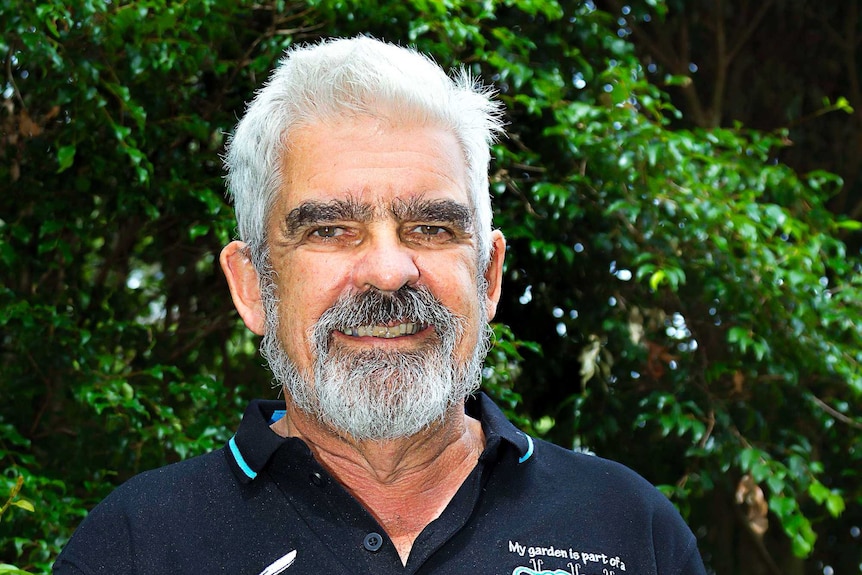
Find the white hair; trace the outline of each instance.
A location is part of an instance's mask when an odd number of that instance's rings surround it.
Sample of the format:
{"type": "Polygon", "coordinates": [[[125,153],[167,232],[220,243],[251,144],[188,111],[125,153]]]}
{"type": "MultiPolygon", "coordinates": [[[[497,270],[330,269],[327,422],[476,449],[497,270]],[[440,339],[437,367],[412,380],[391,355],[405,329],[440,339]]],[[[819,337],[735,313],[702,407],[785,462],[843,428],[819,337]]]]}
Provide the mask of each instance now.
{"type": "Polygon", "coordinates": [[[492,222],[488,175],[490,147],[503,126],[501,104],[491,98],[493,92],[476,81],[463,67],[450,78],[433,60],[413,50],[362,36],[350,39],[337,39],[289,49],[263,87],[259,90],[229,140],[225,161],[228,191],[234,202],[240,240],[248,244],[254,264],[260,269],[265,252],[267,217],[276,198],[283,188],[283,160],[290,146],[290,133],[296,128],[352,116],[370,116],[408,125],[430,125],[450,131],[458,140],[467,168],[468,190],[473,206],[480,269],[484,269],[490,259],[492,222]]]}

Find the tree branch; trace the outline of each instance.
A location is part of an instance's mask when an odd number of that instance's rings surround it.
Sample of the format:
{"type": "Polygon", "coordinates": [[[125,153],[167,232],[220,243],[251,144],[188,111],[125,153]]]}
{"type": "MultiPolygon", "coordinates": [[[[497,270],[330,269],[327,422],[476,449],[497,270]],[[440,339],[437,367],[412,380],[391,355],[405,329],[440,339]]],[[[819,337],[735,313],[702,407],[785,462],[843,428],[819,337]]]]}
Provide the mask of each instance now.
{"type": "Polygon", "coordinates": [[[727,52],[727,61],[729,65],[735,59],[739,52],[748,41],[774,3],[774,0],[764,0],[760,5],[758,10],[754,17],[748,20],[748,25],[743,28],[738,38],[733,43],[733,47],[727,52]]]}
{"type": "Polygon", "coordinates": [[[815,395],[810,395],[816,404],[834,418],[839,421],[857,429],[862,429],[862,423],[859,422],[841,413],[832,407],[815,395]]]}

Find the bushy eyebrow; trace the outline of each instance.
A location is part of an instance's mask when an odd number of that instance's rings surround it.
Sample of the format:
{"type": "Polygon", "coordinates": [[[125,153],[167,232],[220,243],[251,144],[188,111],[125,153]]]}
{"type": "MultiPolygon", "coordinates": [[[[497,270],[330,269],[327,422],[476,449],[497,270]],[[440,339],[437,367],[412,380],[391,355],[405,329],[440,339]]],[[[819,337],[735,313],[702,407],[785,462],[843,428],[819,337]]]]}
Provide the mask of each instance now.
{"type": "MultiPolygon", "coordinates": [[[[305,201],[288,213],[283,224],[284,234],[288,237],[294,236],[302,229],[310,226],[341,221],[348,222],[368,223],[375,215],[374,206],[349,198],[345,200],[334,200],[327,202],[312,200],[305,201]]],[[[473,214],[469,207],[453,200],[433,199],[416,198],[396,199],[389,207],[389,211],[397,221],[428,222],[444,222],[464,231],[472,230],[473,214]]]]}
{"type": "Polygon", "coordinates": [[[469,207],[461,203],[451,200],[431,200],[419,198],[411,198],[406,200],[398,199],[391,205],[390,210],[394,217],[399,221],[432,222],[447,222],[462,230],[468,230],[472,228],[473,216],[469,207]]]}
{"type": "Polygon", "coordinates": [[[302,228],[310,225],[328,222],[347,221],[365,222],[370,221],[373,215],[372,206],[349,199],[347,200],[335,200],[328,202],[323,202],[311,200],[304,202],[289,212],[284,221],[284,232],[290,237],[302,228]]]}

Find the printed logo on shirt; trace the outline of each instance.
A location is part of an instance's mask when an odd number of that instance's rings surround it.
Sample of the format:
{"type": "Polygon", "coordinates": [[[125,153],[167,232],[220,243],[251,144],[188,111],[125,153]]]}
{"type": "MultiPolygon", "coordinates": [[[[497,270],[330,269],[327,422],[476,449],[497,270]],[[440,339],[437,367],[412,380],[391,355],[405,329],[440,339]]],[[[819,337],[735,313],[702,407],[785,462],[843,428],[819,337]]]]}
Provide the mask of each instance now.
{"type": "Polygon", "coordinates": [[[625,562],[619,555],[604,551],[579,549],[554,546],[525,545],[518,541],[508,540],[508,551],[520,558],[524,558],[527,564],[517,566],[510,575],[619,575],[626,572],[625,562]]]}
{"type": "Polygon", "coordinates": [[[286,571],[294,562],[297,554],[297,550],[293,550],[288,553],[271,564],[258,575],[278,575],[286,571]]]}

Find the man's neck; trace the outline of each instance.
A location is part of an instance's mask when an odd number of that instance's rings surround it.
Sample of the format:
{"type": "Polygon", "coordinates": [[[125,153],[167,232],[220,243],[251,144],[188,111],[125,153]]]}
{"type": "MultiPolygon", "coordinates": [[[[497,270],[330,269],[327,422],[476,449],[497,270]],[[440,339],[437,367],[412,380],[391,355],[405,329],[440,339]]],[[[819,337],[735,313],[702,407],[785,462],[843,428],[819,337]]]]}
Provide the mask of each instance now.
{"type": "Polygon", "coordinates": [[[275,432],[285,436],[299,437],[307,443],[318,462],[358,500],[362,503],[388,533],[405,564],[416,537],[426,526],[440,515],[476,464],[484,446],[484,436],[480,423],[465,414],[463,404],[456,406],[441,424],[412,437],[382,441],[358,441],[334,433],[306,414],[297,410],[288,401],[287,416],[272,425],[275,432]]]}

